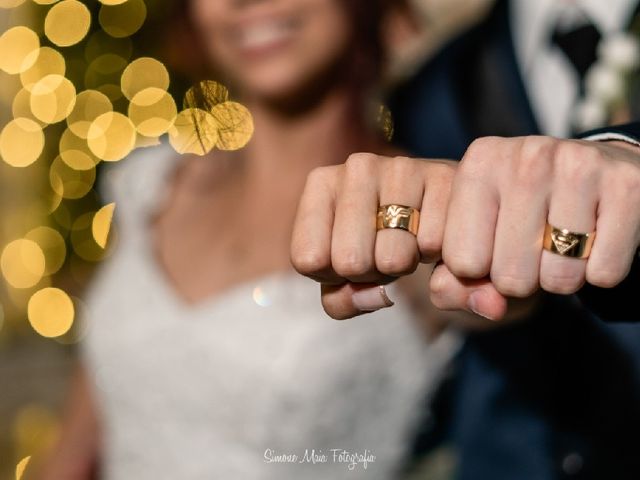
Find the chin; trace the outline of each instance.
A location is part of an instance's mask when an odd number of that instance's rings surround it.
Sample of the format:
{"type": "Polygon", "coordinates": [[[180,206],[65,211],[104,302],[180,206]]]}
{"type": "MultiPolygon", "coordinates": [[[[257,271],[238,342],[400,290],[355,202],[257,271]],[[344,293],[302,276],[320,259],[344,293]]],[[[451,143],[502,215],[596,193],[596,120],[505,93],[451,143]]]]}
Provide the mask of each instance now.
{"type": "Polygon", "coordinates": [[[295,79],[291,76],[286,76],[279,74],[270,76],[266,75],[255,75],[240,83],[240,90],[248,97],[259,100],[272,101],[272,100],[285,99],[296,96],[305,88],[305,81],[295,79]]]}
{"type": "Polygon", "coordinates": [[[313,97],[323,97],[323,93],[337,84],[336,70],[340,64],[327,61],[309,62],[305,65],[300,61],[295,62],[275,62],[270,65],[263,65],[264,68],[258,68],[254,65],[250,68],[236,70],[235,85],[241,96],[255,101],[275,104],[289,105],[302,103],[313,102],[313,97]]]}

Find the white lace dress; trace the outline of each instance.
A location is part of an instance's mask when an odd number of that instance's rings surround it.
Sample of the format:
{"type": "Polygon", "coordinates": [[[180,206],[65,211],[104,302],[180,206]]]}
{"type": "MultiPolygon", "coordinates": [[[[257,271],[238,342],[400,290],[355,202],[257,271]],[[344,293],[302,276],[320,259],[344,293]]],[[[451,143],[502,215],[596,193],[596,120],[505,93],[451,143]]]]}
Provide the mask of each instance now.
{"type": "Polygon", "coordinates": [[[95,385],[95,393],[103,424],[103,469],[105,480],[134,480],[371,479],[391,479],[407,453],[408,444],[427,397],[432,393],[458,344],[455,338],[447,335],[427,346],[401,300],[393,309],[345,322],[332,321],[322,312],[317,284],[292,272],[269,275],[235,287],[194,307],[183,303],[169,285],[150,252],[148,218],[160,202],[167,175],[178,161],[165,146],[139,152],[107,173],[103,187],[109,200],[115,201],[118,244],[112,256],[103,264],[86,299],[90,320],[84,347],[84,358],[95,385]],[[342,451],[368,456],[369,463],[349,468],[351,457],[337,454],[342,451]]]}

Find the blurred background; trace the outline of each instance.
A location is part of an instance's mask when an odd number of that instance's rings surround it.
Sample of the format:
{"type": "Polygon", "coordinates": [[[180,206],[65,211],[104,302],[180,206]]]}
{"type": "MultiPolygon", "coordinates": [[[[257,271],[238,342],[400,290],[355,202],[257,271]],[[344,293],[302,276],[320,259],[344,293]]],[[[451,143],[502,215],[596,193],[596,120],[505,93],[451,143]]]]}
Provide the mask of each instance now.
{"type": "MultiPolygon", "coordinates": [[[[167,4],[161,0],[109,0],[81,2],[74,0],[0,0],[0,255],[0,479],[15,479],[31,456],[47,448],[56,436],[62,403],[76,353],[76,344],[83,338],[86,308],[79,298],[95,267],[117,243],[117,232],[111,232],[111,220],[116,204],[102,204],[96,190],[102,163],[119,161],[135,149],[158,144],[165,133],[178,153],[205,153],[214,147],[198,141],[188,91],[189,85],[176,75],[170,76],[166,67],[154,55],[165,47],[153,39],[167,12],[167,4]]],[[[228,94],[223,86],[209,81],[208,88],[222,103],[214,120],[227,150],[242,147],[251,135],[251,116],[237,104],[226,102],[228,94]]]]}

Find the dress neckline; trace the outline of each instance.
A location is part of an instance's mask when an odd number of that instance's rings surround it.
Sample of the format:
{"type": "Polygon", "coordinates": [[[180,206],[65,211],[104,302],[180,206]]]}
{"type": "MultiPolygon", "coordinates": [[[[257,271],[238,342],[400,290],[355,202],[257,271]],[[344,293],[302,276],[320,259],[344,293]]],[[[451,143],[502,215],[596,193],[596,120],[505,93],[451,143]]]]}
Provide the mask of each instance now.
{"type": "Polygon", "coordinates": [[[195,301],[190,301],[176,289],[169,274],[159,261],[158,253],[154,242],[152,225],[154,220],[169,198],[169,183],[180,164],[180,156],[173,151],[169,146],[163,144],[155,149],[157,154],[155,157],[157,181],[153,182],[149,196],[149,202],[143,212],[142,232],[144,257],[150,276],[164,293],[164,297],[178,310],[185,312],[205,312],[216,310],[229,299],[267,284],[272,285],[275,280],[288,281],[299,280],[298,274],[291,269],[272,270],[229,285],[195,301]]]}

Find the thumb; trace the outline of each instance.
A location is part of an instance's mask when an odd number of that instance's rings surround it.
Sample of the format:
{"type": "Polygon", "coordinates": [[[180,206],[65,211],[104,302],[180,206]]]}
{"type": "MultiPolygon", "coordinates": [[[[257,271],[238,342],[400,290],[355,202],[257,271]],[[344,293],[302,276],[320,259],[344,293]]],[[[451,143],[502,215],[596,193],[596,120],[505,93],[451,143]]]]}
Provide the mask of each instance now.
{"type": "Polygon", "coordinates": [[[430,297],[433,304],[440,310],[449,310],[466,311],[494,321],[503,319],[507,312],[507,299],[498,292],[489,278],[479,279],[462,279],[455,277],[444,264],[439,264],[433,271],[430,282],[430,297]]]}
{"type": "Polygon", "coordinates": [[[383,285],[369,284],[344,283],[340,285],[334,285],[322,284],[321,291],[322,304],[325,311],[329,316],[337,320],[341,320],[351,318],[359,315],[376,311],[385,308],[393,306],[393,301],[388,297],[386,289],[383,285]]]}

